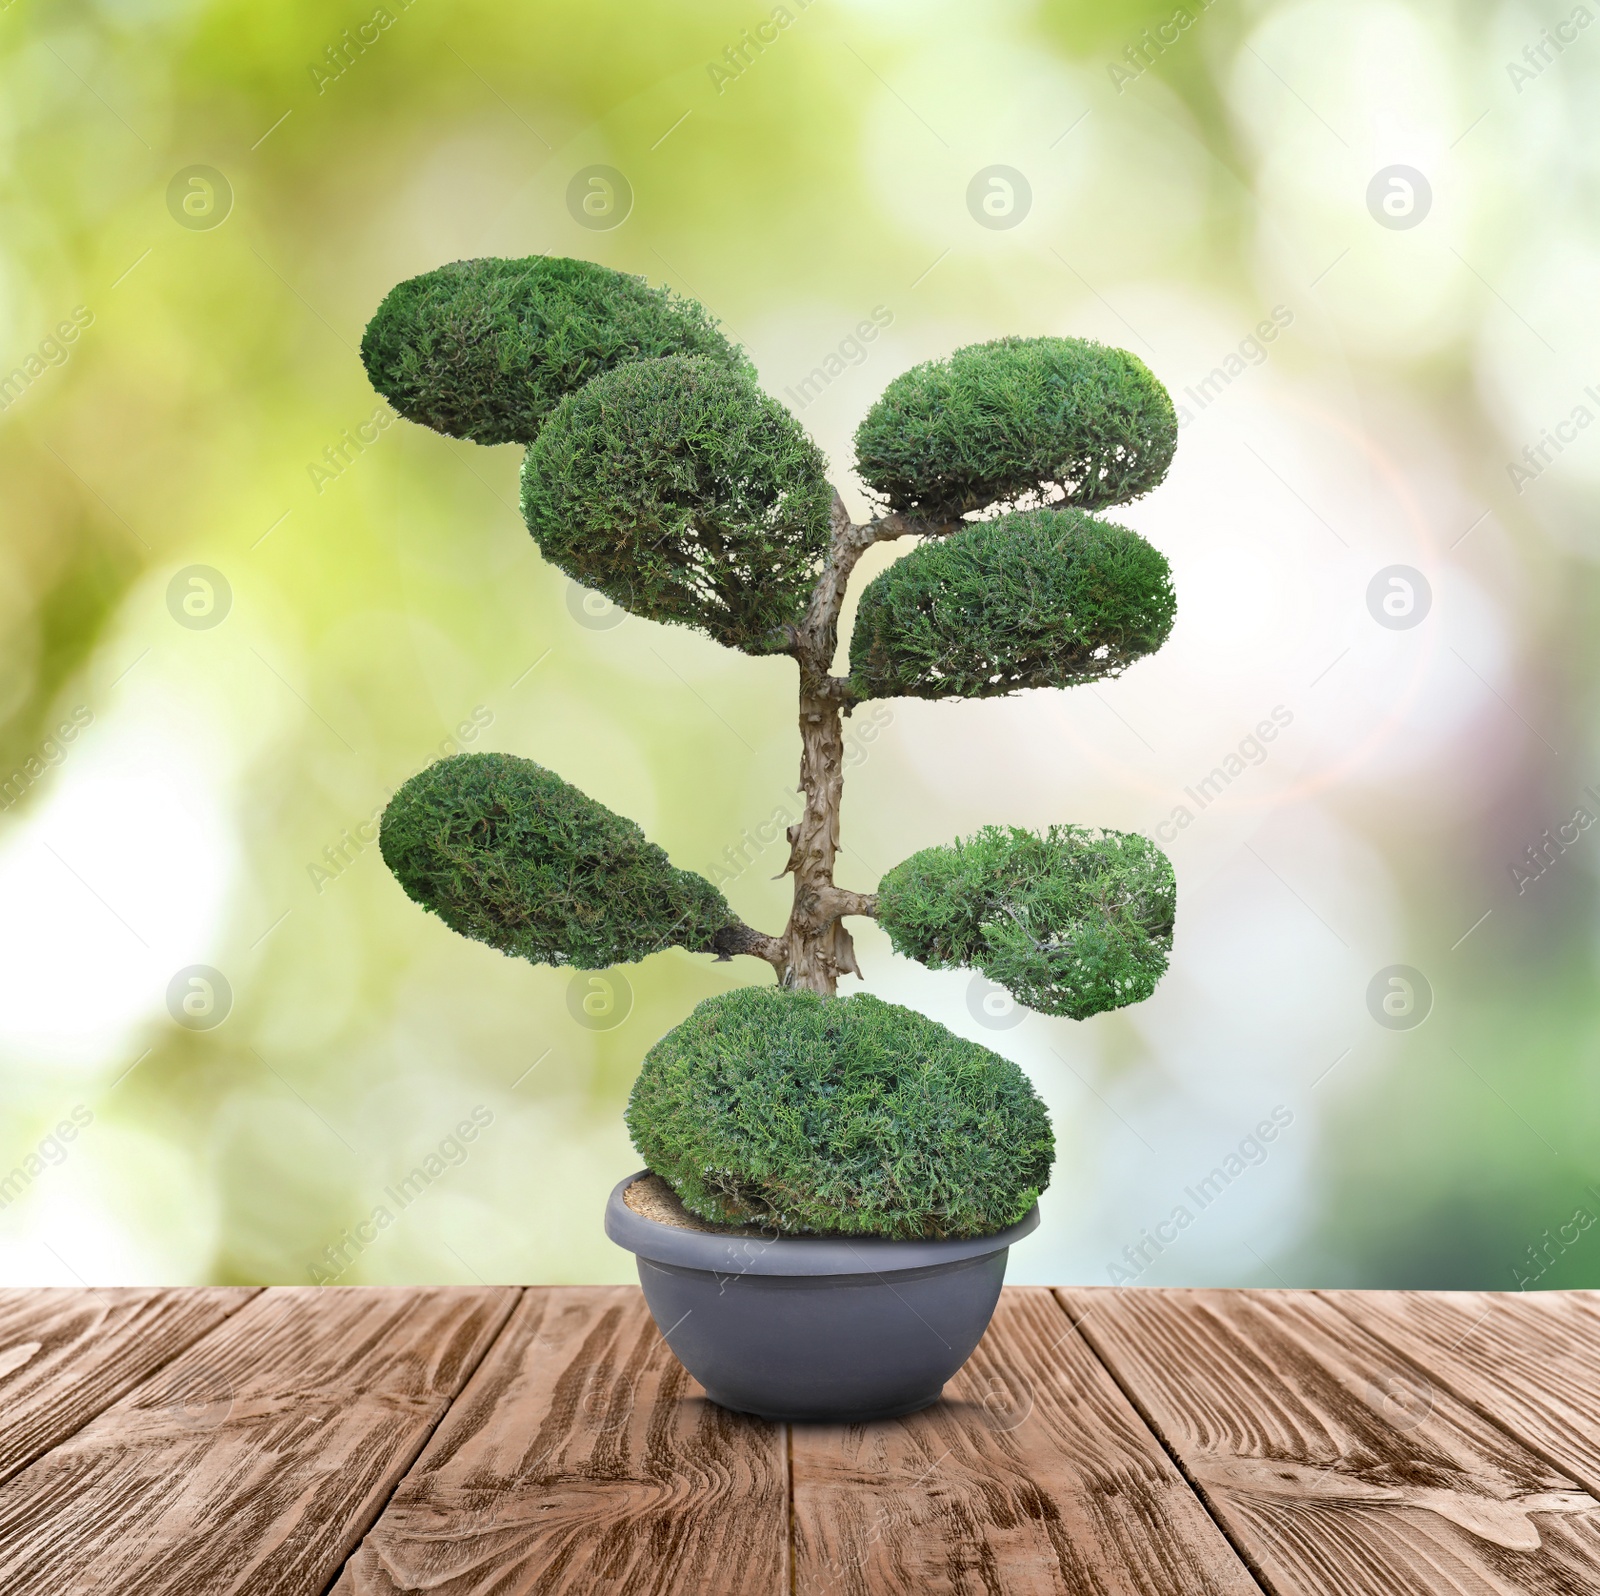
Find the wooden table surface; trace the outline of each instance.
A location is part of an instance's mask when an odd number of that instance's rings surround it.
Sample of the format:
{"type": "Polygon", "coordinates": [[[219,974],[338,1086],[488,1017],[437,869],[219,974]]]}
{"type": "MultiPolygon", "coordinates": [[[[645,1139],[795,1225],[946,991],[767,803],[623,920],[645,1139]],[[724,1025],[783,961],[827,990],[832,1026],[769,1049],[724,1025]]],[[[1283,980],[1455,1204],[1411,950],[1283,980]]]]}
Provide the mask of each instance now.
{"type": "Polygon", "coordinates": [[[905,1419],[863,1426],[783,1426],[714,1407],[665,1349],[635,1288],[475,1288],[0,1291],[0,1593],[300,1596],[519,1596],[532,1592],[839,1593],[1011,1592],[1157,1596],[1600,1593],[1600,1295],[1008,1288],[987,1337],[938,1405],[905,1419]]]}

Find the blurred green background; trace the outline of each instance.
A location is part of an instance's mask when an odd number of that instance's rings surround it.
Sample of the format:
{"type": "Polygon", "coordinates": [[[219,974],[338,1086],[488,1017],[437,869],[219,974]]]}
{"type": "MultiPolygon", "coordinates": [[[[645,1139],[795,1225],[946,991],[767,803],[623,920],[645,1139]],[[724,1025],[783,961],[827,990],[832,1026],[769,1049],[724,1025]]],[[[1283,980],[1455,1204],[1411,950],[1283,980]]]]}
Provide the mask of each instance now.
{"type": "Polygon", "coordinates": [[[356,6],[14,1],[0,9],[6,201],[0,268],[4,536],[0,556],[0,1275],[12,1282],[627,1280],[633,1264],[601,1235],[605,1192],[635,1165],[619,1116],[642,1052],[702,996],[768,972],[668,952],[607,981],[513,963],[409,906],[376,857],[372,819],[404,777],[454,747],[516,750],[556,769],[715,879],[747,921],[776,931],[786,902],[776,832],[796,811],[792,668],[608,610],[541,563],[515,511],[519,457],[386,422],[355,353],[365,321],[392,283],[453,258],[550,252],[593,258],[701,298],[828,451],[855,510],[850,434],[886,380],[916,361],[1002,333],[1087,335],[1135,350],[1169,386],[1187,418],[1168,484],[1122,514],[1172,558],[1181,606],[1170,645],[1115,684],[979,704],[879,703],[854,717],[840,881],[865,890],[909,852],[989,822],[1103,824],[1157,835],[1177,864],[1181,899],[1173,968],[1151,1003],[1079,1024],[1011,1011],[979,981],[899,961],[873,926],[857,931],[868,987],[1018,1058],[1052,1106],[1061,1154],[1041,1230],[1013,1255],[1014,1281],[1540,1287],[1597,1283],[1600,1113],[1593,577],[1600,400],[1597,204],[1600,31],[1585,8],[1381,3],[994,4],[760,3],[356,6]]]}

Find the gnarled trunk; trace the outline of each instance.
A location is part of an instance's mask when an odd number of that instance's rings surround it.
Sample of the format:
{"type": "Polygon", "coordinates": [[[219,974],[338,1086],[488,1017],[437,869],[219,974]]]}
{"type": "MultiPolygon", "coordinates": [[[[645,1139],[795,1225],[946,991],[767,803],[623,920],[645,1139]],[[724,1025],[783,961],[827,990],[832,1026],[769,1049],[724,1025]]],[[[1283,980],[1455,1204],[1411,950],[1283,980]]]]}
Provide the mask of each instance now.
{"type": "Polygon", "coordinates": [[[802,666],[799,711],[802,751],[798,784],[806,799],[802,818],[788,830],[791,851],[787,869],[794,874],[794,901],[784,939],[787,967],[784,977],[789,986],[833,996],[839,975],[859,973],[852,938],[838,916],[845,911],[839,900],[856,894],[840,894],[833,881],[842,794],[844,743],[839,705],[802,666]]]}
{"type": "Polygon", "coordinates": [[[718,935],[716,946],[723,958],[739,952],[766,959],[785,986],[833,996],[841,974],[860,974],[851,936],[841,922],[842,915],[876,916],[877,896],[839,889],[832,879],[838,844],[844,756],[842,714],[855,700],[848,679],[831,675],[840,614],[849,577],[862,554],[876,542],[910,534],[941,535],[955,529],[959,522],[927,523],[892,513],[861,525],[853,524],[836,492],[833,503],[831,548],[803,623],[792,629],[789,650],[799,665],[799,725],[802,741],[799,786],[806,800],[801,819],[787,831],[791,852],[785,870],[794,875],[794,900],[784,935],[773,938],[736,924],[718,935]]]}

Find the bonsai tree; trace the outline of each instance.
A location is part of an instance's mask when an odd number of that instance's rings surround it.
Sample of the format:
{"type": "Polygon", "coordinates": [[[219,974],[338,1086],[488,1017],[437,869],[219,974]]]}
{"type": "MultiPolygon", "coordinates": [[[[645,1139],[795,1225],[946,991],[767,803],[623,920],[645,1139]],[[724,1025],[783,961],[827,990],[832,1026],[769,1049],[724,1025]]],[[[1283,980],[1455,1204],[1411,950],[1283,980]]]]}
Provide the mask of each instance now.
{"type": "Polygon", "coordinates": [[[637,616],[692,628],[739,652],[792,657],[797,667],[802,813],[787,835],[794,898],[786,926],[770,932],[744,924],[709,880],[675,866],[637,827],[533,762],[505,754],[454,755],[413,776],[394,796],[381,823],[381,853],[406,893],[459,932],[536,963],[593,970],[669,948],[766,962],[776,983],[708,999],[649,1053],[627,1111],[636,1147],[694,1214],[720,1222],[759,1221],[785,1231],[927,1236],[984,1234],[1019,1219],[1046,1183],[1054,1147],[1043,1106],[1017,1066],[910,1011],[864,995],[837,997],[840,977],[861,974],[847,921],[876,918],[896,950],[934,969],[974,967],[1038,1013],[1083,1018],[1146,998],[1167,965],[1176,901],[1171,864],[1145,837],[1060,824],[1039,833],[1000,825],[912,855],[867,893],[835,882],[844,760],[843,717],[878,697],[977,698],[1111,679],[1163,644],[1176,611],[1167,562],[1143,537],[1094,513],[1145,494],[1163,479],[1176,445],[1176,416],[1166,391],[1134,355],[1081,339],[1004,337],[913,368],[891,382],[856,432],[856,469],[877,507],[856,523],[829,482],[821,452],[699,305],[587,261],[539,258],[457,262],[396,286],[368,325],[361,351],[373,384],[402,415],[456,438],[526,445],[521,494],[524,519],[546,560],[637,616]],[[856,562],[878,542],[914,539],[914,547],[861,592],[844,675],[834,671],[841,611],[856,562]]]}

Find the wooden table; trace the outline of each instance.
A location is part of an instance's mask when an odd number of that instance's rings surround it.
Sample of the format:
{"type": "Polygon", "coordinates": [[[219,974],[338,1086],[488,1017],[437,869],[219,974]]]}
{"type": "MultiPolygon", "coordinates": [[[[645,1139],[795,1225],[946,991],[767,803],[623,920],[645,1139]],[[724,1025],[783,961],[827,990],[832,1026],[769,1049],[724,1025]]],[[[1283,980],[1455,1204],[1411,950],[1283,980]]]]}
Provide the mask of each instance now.
{"type": "Polygon", "coordinates": [[[874,1426],[782,1426],[717,1409],[665,1350],[634,1287],[31,1291],[0,1292],[0,1592],[13,1596],[146,1595],[522,1596],[528,1592],[717,1593],[1055,1592],[1181,1596],[1600,1593],[1600,1295],[1009,1289],[980,1349],[934,1409],[874,1426]]]}

